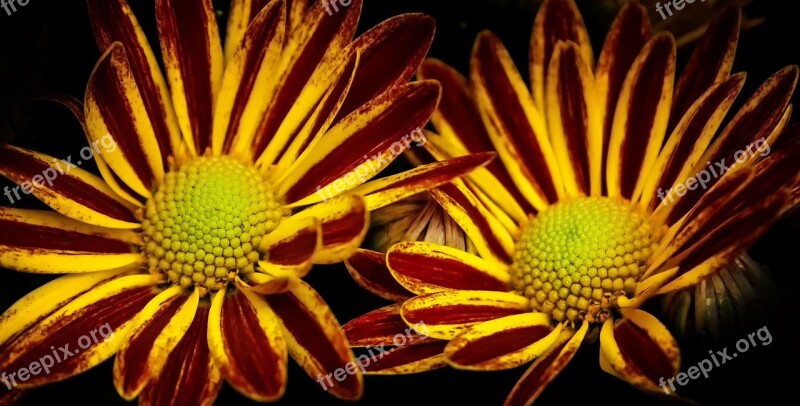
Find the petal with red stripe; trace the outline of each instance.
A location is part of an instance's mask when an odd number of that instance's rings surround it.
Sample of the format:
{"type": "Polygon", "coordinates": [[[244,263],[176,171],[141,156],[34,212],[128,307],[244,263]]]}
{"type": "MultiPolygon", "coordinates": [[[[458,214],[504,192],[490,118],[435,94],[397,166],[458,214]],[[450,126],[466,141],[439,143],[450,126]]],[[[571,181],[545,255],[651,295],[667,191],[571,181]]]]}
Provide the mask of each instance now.
{"type": "Polygon", "coordinates": [[[407,290],[394,279],[386,264],[386,258],[384,253],[377,252],[364,249],[358,249],[352,256],[345,261],[345,264],[351,277],[360,285],[374,294],[391,301],[402,301],[413,296],[413,294],[407,290]]]}
{"type": "Polygon", "coordinates": [[[32,194],[62,214],[85,223],[103,227],[132,229],[139,227],[139,221],[134,214],[135,207],[120,197],[101,179],[77,166],[80,161],[72,162],[71,156],[64,160],[3,144],[0,148],[0,174],[21,186],[17,188],[7,189],[5,194],[13,201],[13,197],[21,198],[19,191],[25,194],[32,194]]]}
{"type": "Polygon", "coordinates": [[[213,109],[220,87],[223,71],[224,59],[212,0],[156,0],[156,17],[162,54],[176,115],[184,140],[192,151],[200,156],[211,144],[213,109]]]}
{"type": "MultiPolygon", "coordinates": [[[[428,337],[420,333],[413,328],[408,326],[401,316],[401,304],[393,304],[372,311],[348,322],[343,326],[351,347],[393,346],[410,345],[419,345],[431,341],[428,337]],[[400,336],[405,336],[402,341],[399,340],[400,336]]],[[[424,326],[416,325],[420,330],[425,331],[424,326]]]]}
{"type": "Polygon", "coordinates": [[[154,286],[158,281],[149,275],[133,275],[119,278],[95,287],[59,309],[7,345],[3,350],[4,356],[0,363],[0,370],[15,371],[29,367],[34,363],[39,364],[41,373],[31,374],[29,380],[18,382],[17,387],[23,389],[63,380],[93,367],[110,357],[122,346],[134,318],[157,293],[154,286]]]}
{"type": "Polygon", "coordinates": [[[402,304],[401,315],[408,325],[419,325],[424,334],[433,338],[448,340],[452,339],[472,325],[513,315],[529,312],[527,299],[519,295],[512,293],[489,291],[444,291],[411,298],[402,304]]]}
{"type": "Polygon", "coordinates": [[[285,340],[277,317],[260,295],[239,290],[229,294],[221,290],[215,295],[210,309],[208,343],[213,357],[227,381],[240,392],[251,399],[259,401],[277,400],[283,395],[287,380],[287,352],[285,340]]]}
{"type": "Polygon", "coordinates": [[[393,276],[402,286],[418,295],[445,290],[479,290],[504,292],[511,290],[507,264],[486,260],[461,250],[441,245],[422,242],[403,242],[395,245],[387,252],[387,264],[393,276]]]}
{"type": "Polygon", "coordinates": [[[364,367],[365,373],[369,375],[392,375],[417,373],[429,371],[447,366],[447,360],[443,353],[447,341],[438,340],[417,345],[405,345],[392,348],[382,353],[377,350],[370,352],[371,349],[360,351],[356,361],[364,367]]]}
{"type": "Polygon", "coordinates": [[[139,264],[143,257],[133,247],[140,242],[138,235],[132,231],[107,229],[85,224],[53,212],[0,207],[0,264],[5,267],[26,272],[41,273],[81,273],[114,269],[139,264]]]}
{"type": "Polygon", "coordinates": [[[356,400],[361,397],[363,390],[363,379],[360,369],[357,368],[353,354],[349,347],[344,331],[325,302],[313,288],[299,279],[288,292],[266,296],[266,300],[282,322],[290,355],[300,364],[310,377],[314,379],[334,373],[337,369],[349,371],[342,380],[338,380],[327,390],[336,397],[349,400],[356,400]]]}
{"type": "Polygon", "coordinates": [[[322,245],[322,235],[320,227],[320,221],[315,217],[303,217],[293,216],[281,222],[278,228],[261,239],[260,248],[266,255],[264,262],[266,267],[275,270],[274,266],[279,266],[297,276],[303,276],[310,270],[313,264],[313,258],[322,245]]]}
{"type": "Polygon", "coordinates": [[[451,340],[447,345],[444,352],[449,363],[458,369],[479,370],[499,370],[513,368],[528,362],[550,349],[556,342],[564,325],[560,324],[554,328],[550,326],[550,318],[547,314],[527,312],[481,323],[471,327],[451,340]]]}

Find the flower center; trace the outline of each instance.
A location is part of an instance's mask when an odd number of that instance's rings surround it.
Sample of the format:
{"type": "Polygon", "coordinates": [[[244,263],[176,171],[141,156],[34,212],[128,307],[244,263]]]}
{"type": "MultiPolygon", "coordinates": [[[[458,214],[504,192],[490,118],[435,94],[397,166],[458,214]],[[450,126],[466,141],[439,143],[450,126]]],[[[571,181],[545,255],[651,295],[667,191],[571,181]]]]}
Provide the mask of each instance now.
{"type": "Polygon", "coordinates": [[[187,287],[194,285],[214,291],[221,289],[239,273],[252,273],[261,255],[257,249],[262,238],[277,227],[283,216],[280,204],[271,187],[254,168],[227,157],[200,157],[166,174],[164,182],[146,205],[143,224],[144,252],[151,272],[162,272],[171,282],[187,287]]]}
{"type": "Polygon", "coordinates": [[[566,319],[570,321],[585,320],[592,322],[602,322],[608,317],[616,298],[621,295],[632,296],[657,242],[654,227],[634,205],[626,201],[603,197],[585,197],[551,206],[530,222],[517,243],[511,269],[512,285],[517,293],[528,298],[532,310],[550,314],[554,320],[560,322],[566,319]]]}

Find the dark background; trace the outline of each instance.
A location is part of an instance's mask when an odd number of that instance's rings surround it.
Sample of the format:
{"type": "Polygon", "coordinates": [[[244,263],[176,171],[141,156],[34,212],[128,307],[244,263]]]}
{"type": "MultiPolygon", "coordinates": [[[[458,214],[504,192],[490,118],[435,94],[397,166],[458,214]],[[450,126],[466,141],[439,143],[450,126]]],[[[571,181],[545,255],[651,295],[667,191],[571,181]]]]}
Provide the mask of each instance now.
{"type": "MultiPolygon", "coordinates": [[[[10,17],[0,8],[0,140],[59,156],[75,155],[86,142],[79,126],[65,109],[49,103],[31,101],[33,97],[51,92],[63,92],[81,99],[88,76],[99,55],[91,31],[85,4],[80,0],[32,0],[10,17]]],[[[711,371],[710,378],[694,380],[678,391],[682,395],[708,405],[756,401],[764,405],[796,403],[798,379],[798,316],[794,307],[798,278],[797,256],[800,215],[793,214],[783,220],[752,250],[753,257],[772,268],[779,288],[775,298],[781,303],[770,318],[764,322],[775,340],[770,345],[751,348],[746,354],[711,371]]],[[[473,0],[469,1],[417,0],[366,0],[359,32],[391,16],[406,12],[424,12],[437,19],[437,35],[430,54],[447,62],[466,74],[473,40],[478,32],[488,28],[500,36],[525,76],[528,45],[536,7],[534,0],[473,0]]],[[[489,373],[466,372],[447,369],[416,375],[391,377],[367,376],[363,404],[500,404],[526,367],[509,371],[489,373]]],[[[800,63],[800,49],[796,43],[800,30],[793,2],[759,1],[746,8],[750,16],[767,18],[765,24],[743,33],[733,71],[748,71],[748,82],[743,95],[749,94],[770,75],[785,65],[800,63]]],[[[599,404],[634,405],[668,403],[643,394],[598,369],[598,345],[585,345],[570,365],[546,390],[537,404],[558,404],[593,401],[599,404]]],[[[20,403],[29,405],[61,402],[105,405],[126,404],[113,389],[110,360],[92,370],[72,379],[30,392],[20,403]]],[[[342,322],[385,304],[357,287],[349,278],[343,266],[318,267],[307,279],[322,294],[342,322]]],[[[343,403],[326,394],[291,361],[288,389],[281,404],[343,403]]],[[[0,309],[4,309],[51,277],[19,274],[0,269],[0,309]]],[[[708,351],[733,346],[733,342],[710,343],[691,341],[683,345],[683,371],[708,356],[708,351]]],[[[133,0],[131,4],[154,45],[155,31],[152,0],[133,0]]],[[[592,34],[596,56],[610,20],[602,12],[584,16],[592,34]]],[[[254,404],[227,386],[223,386],[217,404],[254,404]]],[[[41,207],[40,203],[29,197],[16,207],[41,207]]],[[[598,11],[598,1],[583,1],[580,6],[598,11]]],[[[227,10],[227,1],[215,1],[218,10],[227,10]]],[[[680,51],[678,60],[686,62],[686,50],[680,51]]],[[[679,13],[692,13],[692,4],[679,13]]],[[[742,331],[738,339],[755,330],[742,331]]]]}

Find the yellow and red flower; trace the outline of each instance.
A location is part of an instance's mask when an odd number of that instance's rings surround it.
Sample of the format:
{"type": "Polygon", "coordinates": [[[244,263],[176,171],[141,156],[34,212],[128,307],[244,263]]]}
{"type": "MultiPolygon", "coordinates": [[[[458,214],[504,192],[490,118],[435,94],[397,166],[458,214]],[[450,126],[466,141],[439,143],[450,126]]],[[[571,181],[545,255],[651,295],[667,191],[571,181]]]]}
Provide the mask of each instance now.
{"type": "MultiPolygon", "coordinates": [[[[83,104],[66,96],[58,99],[76,114],[93,146],[113,140],[113,147],[94,157],[103,178],[49,156],[8,145],[0,146],[0,175],[32,189],[32,193],[55,212],[0,207],[0,265],[28,273],[66,274],[25,296],[0,316],[0,371],[16,371],[87,334],[106,325],[115,338],[96,343],[49,367],[48,372],[15,381],[16,389],[7,396],[81,373],[115,354],[114,383],[121,396],[148,404],[211,404],[224,380],[245,395],[260,402],[279,399],[285,391],[288,353],[314,378],[355,362],[341,327],[321,296],[302,279],[314,264],[342,262],[360,245],[367,230],[369,211],[449,181],[488,162],[494,155],[485,153],[436,163],[363,184],[387,166],[397,154],[395,144],[427,122],[439,99],[440,87],[434,80],[407,84],[430,46],[435,25],[430,17],[411,13],[389,19],[353,40],[363,2],[355,0],[337,13],[327,13],[323,2],[233,0],[223,47],[211,0],[157,0],[155,13],[166,76],[126,0],[88,0],[97,45],[104,51],[89,80],[83,104]],[[44,182],[39,174],[60,171],[52,182],[44,182]],[[317,193],[333,183],[335,192],[317,193]]],[[[338,398],[360,398],[363,378],[359,370],[328,390],[338,398]]]]}
{"type": "Polygon", "coordinates": [[[427,150],[434,161],[481,151],[496,151],[501,160],[430,192],[474,243],[477,255],[429,242],[402,242],[383,253],[361,250],[346,262],[360,284],[388,299],[401,302],[369,313],[344,326],[353,346],[384,345],[407,325],[430,338],[399,348],[368,368],[374,373],[410,373],[446,365],[469,370],[509,369],[534,361],[506,400],[508,405],[530,404],[570,361],[582,342],[599,336],[601,369],[653,394],[680,369],[680,350],[666,326],[639,307],[649,298],[688,287],[732,263],[788,209],[798,202],[796,161],[800,156],[800,144],[774,147],[791,114],[790,98],[797,83],[798,67],[787,67],[768,79],[722,128],[723,122],[744,83],[744,73],[730,74],[740,26],[740,12],[730,9],[711,25],[675,84],[676,44],[668,32],[652,35],[645,8],[632,1],[615,19],[596,64],[583,21],[573,0],[546,0],[537,15],[530,46],[530,91],[497,36],[482,32],[473,47],[470,82],[439,60],[427,60],[419,70],[420,79],[437,79],[443,86],[442,100],[432,118],[439,136],[430,133],[427,150]],[[710,165],[718,169],[700,188],[698,174],[710,165]],[[773,146],[767,153],[754,146],[773,146]]]}

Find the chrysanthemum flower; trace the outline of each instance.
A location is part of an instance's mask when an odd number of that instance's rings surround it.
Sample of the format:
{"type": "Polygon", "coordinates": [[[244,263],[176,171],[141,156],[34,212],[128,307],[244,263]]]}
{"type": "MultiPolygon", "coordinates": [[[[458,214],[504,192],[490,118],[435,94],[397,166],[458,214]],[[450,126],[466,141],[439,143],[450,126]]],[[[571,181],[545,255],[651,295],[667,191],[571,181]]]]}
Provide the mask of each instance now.
{"type": "Polygon", "coordinates": [[[480,154],[419,168],[363,185],[410,145],[408,135],[427,122],[439,98],[440,86],[432,80],[406,84],[426,53],[433,36],[433,20],[421,15],[403,15],[386,21],[353,40],[362,5],[359,0],[330,15],[323,4],[303,1],[233,1],[223,48],[211,1],[157,0],[155,9],[166,80],[143,32],[125,0],[89,0],[89,9],[99,47],[104,51],[89,80],[84,103],[62,98],[86,129],[102,179],[80,168],[76,158],[63,160],[11,146],[0,146],[0,174],[20,184],[56,212],[0,207],[0,265],[27,273],[69,273],[28,294],[0,316],[0,371],[24,373],[3,376],[16,391],[62,380],[95,366],[115,354],[114,383],[121,396],[148,404],[211,404],[224,380],[244,395],[263,402],[281,398],[286,386],[287,353],[316,380],[344,367],[349,373],[327,389],[338,398],[357,399],[362,393],[362,374],[347,365],[355,360],[340,326],[323,299],[302,278],[314,264],[340,262],[362,244],[370,210],[441,184],[486,163],[494,154],[480,154]]]}
{"type": "Polygon", "coordinates": [[[613,24],[596,66],[587,33],[573,1],[546,0],[536,18],[530,47],[530,92],[498,38],[487,32],[480,35],[472,51],[470,83],[441,61],[424,61],[419,76],[442,82],[443,98],[432,120],[441,137],[429,137],[430,152],[436,160],[478,151],[497,151],[500,161],[431,192],[475,244],[478,255],[431,243],[407,242],[394,245],[384,257],[392,278],[387,277],[380,254],[363,250],[348,260],[351,270],[388,298],[413,297],[356,319],[345,325],[351,342],[361,345],[381,344],[406,325],[439,342],[420,340],[420,345],[406,345],[381,360],[376,372],[413,372],[439,365],[438,345],[450,366],[471,370],[503,370],[534,361],[507,399],[506,404],[530,404],[573,357],[581,343],[599,336],[602,369],[642,389],[661,394],[664,380],[674,377],[680,365],[680,350],[666,326],[639,307],[650,297],[682,289],[723,268],[745,251],[796,200],[798,145],[765,152],[778,138],[790,116],[789,100],[797,81],[798,67],[785,68],[766,81],[722,129],[723,122],[743,84],[744,74],[730,74],[741,14],[730,10],[711,26],[675,85],[675,43],[670,33],[651,34],[645,8],[635,3],[625,7],[613,24]]]}

